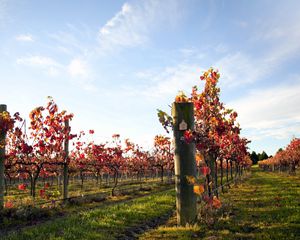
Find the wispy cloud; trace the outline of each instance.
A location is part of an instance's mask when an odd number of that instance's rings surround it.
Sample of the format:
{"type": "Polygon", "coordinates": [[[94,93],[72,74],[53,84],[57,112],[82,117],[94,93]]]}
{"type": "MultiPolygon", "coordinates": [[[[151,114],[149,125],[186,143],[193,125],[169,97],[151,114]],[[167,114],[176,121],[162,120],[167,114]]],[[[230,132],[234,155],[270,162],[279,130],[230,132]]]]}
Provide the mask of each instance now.
{"type": "MultiPolygon", "coordinates": [[[[220,82],[222,88],[237,88],[243,85],[253,84],[270,76],[280,67],[280,65],[294,56],[299,53],[298,48],[300,44],[297,40],[297,33],[294,38],[280,42],[275,49],[272,48],[263,53],[259,53],[255,56],[244,51],[233,52],[229,52],[227,48],[223,45],[218,45],[217,48],[222,48],[224,52],[219,53],[224,56],[212,62],[211,66],[218,68],[220,70],[222,78],[220,82]]],[[[162,96],[165,94],[170,94],[176,92],[180,89],[186,89],[187,86],[190,87],[196,84],[202,69],[204,70],[201,58],[186,63],[182,62],[175,66],[167,67],[165,69],[161,69],[140,71],[135,74],[141,79],[147,79],[152,82],[150,83],[157,82],[150,87],[152,95],[153,92],[155,96],[162,96]]],[[[187,58],[192,59],[192,56],[205,56],[204,52],[192,47],[190,48],[184,48],[179,51],[182,55],[184,59],[187,58]]]]}
{"type": "Polygon", "coordinates": [[[161,97],[166,96],[175,96],[179,90],[183,90],[190,94],[192,86],[197,85],[200,83],[199,77],[204,69],[202,69],[196,65],[190,65],[180,64],[175,67],[170,67],[166,68],[158,74],[153,76],[153,80],[157,83],[154,86],[147,90],[147,93],[153,96],[161,97]]]}
{"type": "MultiPolygon", "coordinates": [[[[276,18],[271,18],[264,22],[257,31],[255,36],[257,40],[269,44],[270,48],[270,53],[267,59],[270,63],[277,64],[283,61],[291,58],[296,56],[300,56],[300,34],[299,30],[300,26],[300,16],[298,13],[298,9],[300,5],[298,1],[296,6],[295,4],[295,10],[283,16],[276,18]]],[[[283,14],[282,10],[280,14],[283,14]]]]}
{"type": "Polygon", "coordinates": [[[56,49],[64,53],[64,54],[68,54],[70,55],[75,54],[88,55],[91,47],[87,47],[86,43],[87,42],[83,41],[84,37],[78,35],[78,31],[74,32],[74,27],[71,29],[66,30],[68,31],[61,31],[54,33],[48,34],[49,37],[55,41],[57,46],[56,49]]]}
{"type": "Polygon", "coordinates": [[[17,59],[17,64],[25,65],[30,66],[48,67],[51,66],[56,67],[60,67],[61,65],[53,59],[49,57],[39,56],[31,56],[27,57],[22,57],[17,59]]]}
{"type": "Polygon", "coordinates": [[[141,84],[137,85],[132,88],[127,86],[123,86],[124,92],[128,95],[135,95],[153,98],[158,99],[163,99],[175,97],[179,90],[185,91],[188,95],[190,93],[193,86],[199,85],[200,81],[199,77],[204,69],[195,64],[195,65],[181,63],[177,65],[172,67],[168,67],[161,69],[139,71],[133,75],[141,80],[141,84]]]}
{"type": "Polygon", "coordinates": [[[239,115],[238,119],[242,127],[248,131],[252,132],[256,139],[267,137],[284,138],[289,138],[296,132],[300,132],[300,115],[299,117],[300,107],[299,103],[300,101],[300,78],[299,76],[293,84],[276,86],[271,88],[265,89],[254,90],[248,95],[242,98],[229,103],[228,105],[238,111],[239,115]]]}
{"type": "MultiPolygon", "coordinates": [[[[190,93],[192,86],[201,84],[199,78],[203,71],[208,67],[204,65],[203,57],[199,57],[195,60],[191,55],[196,56],[205,56],[205,54],[194,48],[186,48],[180,49],[179,53],[183,55],[183,60],[176,65],[171,66],[160,69],[150,69],[136,72],[135,76],[147,84],[147,91],[136,91],[141,94],[158,97],[170,96],[176,94],[180,89],[190,93]],[[187,56],[191,56],[189,59],[193,59],[193,61],[184,62],[187,56]]],[[[267,74],[267,64],[261,62],[261,65],[257,63],[254,58],[249,57],[248,55],[241,52],[238,52],[234,54],[226,54],[225,56],[211,64],[211,66],[218,68],[220,71],[222,78],[220,82],[222,88],[234,88],[244,84],[254,83],[256,81],[267,74]]]]}
{"type": "MultiPolygon", "coordinates": [[[[297,10],[292,11],[289,9],[289,13],[287,16],[284,11],[277,12],[271,11],[259,21],[252,22],[236,21],[236,23],[242,27],[250,26],[255,29],[252,35],[252,39],[247,42],[248,47],[252,45],[256,48],[256,46],[263,46],[262,50],[251,50],[251,52],[246,50],[232,51],[228,52],[215,63],[215,66],[219,68],[223,76],[222,80],[225,87],[237,87],[246,84],[251,84],[274,74],[279,68],[280,70],[282,64],[289,61],[294,58],[300,56],[300,34],[299,30],[300,26],[300,16],[297,10]]],[[[298,9],[295,5],[294,9],[298,9]]],[[[280,9],[284,9],[284,5],[283,8],[277,8],[280,9]]]]}
{"type": "Polygon", "coordinates": [[[224,87],[236,87],[240,86],[244,84],[251,84],[271,75],[279,69],[281,64],[290,60],[296,56],[300,56],[300,42],[298,41],[300,38],[300,34],[298,33],[286,39],[281,39],[275,46],[270,48],[264,53],[254,56],[246,52],[232,52],[227,54],[223,57],[216,61],[214,65],[221,70],[222,74],[222,83],[224,87]]]}
{"type": "Polygon", "coordinates": [[[88,62],[80,58],[75,58],[71,59],[69,64],[65,65],[60,63],[54,59],[49,57],[41,56],[30,56],[18,58],[16,62],[17,64],[40,69],[48,75],[54,77],[60,75],[64,75],[69,78],[69,80],[72,84],[76,84],[85,90],[89,91],[93,91],[97,90],[93,83],[91,75],[91,70],[89,66],[88,62]]]}
{"type": "Polygon", "coordinates": [[[142,28],[143,22],[140,16],[137,16],[138,12],[133,6],[126,2],[122,7],[121,11],[119,12],[103,26],[100,30],[99,36],[102,47],[106,48],[112,45],[129,46],[135,46],[140,44],[146,41],[146,36],[145,38],[144,34],[146,30],[142,28]],[[109,46],[105,45],[109,43],[109,46]]]}
{"type": "Polygon", "coordinates": [[[72,59],[70,63],[67,68],[69,73],[72,77],[81,77],[85,78],[89,76],[89,71],[88,66],[86,62],[78,58],[74,58],[76,59],[72,59]]]}
{"type": "Polygon", "coordinates": [[[68,74],[73,77],[78,77],[85,78],[89,76],[89,72],[90,72],[87,62],[84,61],[78,58],[73,58],[67,66],[62,65],[52,58],[43,56],[30,56],[28,57],[22,57],[17,59],[17,64],[34,67],[47,68],[49,68],[52,73],[54,73],[55,69],[66,70],[68,74]]]}
{"type": "Polygon", "coordinates": [[[73,58],[69,64],[66,68],[68,73],[71,77],[70,81],[81,86],[84,90],[89,91],[97,91],[97,87],[94,84],[93,78],[92,78],[91,74],[91,70],[89,65],[88,62],[82,59],[78,58],[73,58]]]}
{"type": "Polygon", "coordinates": [[[253,83],[260,79],[263,75],[267,74],[267,64],[261,59],[255,59],[242,52],[237,52],[233,54],[229,53],[215,63],[214,66],[221,70],[222,78],[221,84],[225,87],[236,87],[245,84],[253,83]]]}
{"type": "Polygon", "coordinates": [[[187,48],[183,48],[179,49],[179,53],[181,54],[184,59],[193,59],[198,58],[196,59],[201,59],[205,57],[205,54],[201,53],[200,53],[198,49],[194,47],[191,47],[187,48]]]}
{"type": "MultiPolygon", "coordinates": [[[[237,88],[241,86],[253,84],[253,85],[259,81],[265,81],[265,79],[275,74],[282,64],[289,61],[295,57],[300,55],[300,34],[298,30],[300,27],[300,17],[296,17],[298,20],[294,18],[288,18],[281,22],[271,23],[273,22],[266,23],[268,27],[256,27],[261,30],[256,32],[256,39],[251,43],[256,45],[264,41],[266,45],[262,52],[233,51],[228,49],[233,49],[223,44],[218,45],[216,49],[220,57],[213,60],[211,65],[220,69],[222,78],[220,82],[222,88],[237,88]],[[274,25],[274,28],[270,27],[274,25]]],[[[135,76],[145,80],[151,81],[150,91],[152,96],[162,96],[165,94],[173,94],[180,89],[185,89],[196,84],[203,66],[203,61],[194,59],[186,63],[183,61],[176,66],[168,67],[154,71],[148,70],[138,72],[135,76]]],[[[194,47],[182,48],[180,52],[184,58],[190,58],[201,53],[198,49],[194,47]]]]}
{"type": "Polygon", "coordinates": [[[173,21],[177,21],[179,14],[179,0],[172,0],[160,1],[154,0],[152,1],[137,1],[133,3],[124,3],[121,10],[113,17],[109,20],[106,23],[99,31],[99,37],[100,51],[115,50],[116,48],[133,47],[145,44],[149,39],[149,34],[157,23],[164,24],[172,24],[173,21]]]}
{"type": "Polygon", "coordinates": [[[35,55],[36,56],[21,57],[16,60],[16,62],[17,64],[31,67],[36,68],[42,69],[45,73],[51,76],[58,76],[61,71],[63,70],[64,66],[56,61],[52,58],[43,56],[35,55]]]}
{"type": "Polygon", "coordinates": [[[28,42],[33,42],[34,40],[33,36],[30,34],[23,34],[16,36],[15,40],[16,39],[17,41],[28,42]]]}

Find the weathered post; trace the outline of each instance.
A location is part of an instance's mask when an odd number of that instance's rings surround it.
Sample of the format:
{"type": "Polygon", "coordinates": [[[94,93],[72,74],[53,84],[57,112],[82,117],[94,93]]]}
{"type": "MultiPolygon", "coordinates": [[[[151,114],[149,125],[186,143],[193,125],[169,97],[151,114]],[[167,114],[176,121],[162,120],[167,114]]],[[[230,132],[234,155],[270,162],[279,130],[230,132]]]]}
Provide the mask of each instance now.
{"type": "MultiPolygon", "coordinates": [[[[5,141],[6,135],[5,131],[0,131],[0,211],[3,207],[4,203],[4,170],[5,164],[4,166],[5,156],[5,141]]],[[[2,104],[0,106],[0,113],[7,111],[7,106],[2,104]]]]}
{"type": "Polygon", "coordinates": [[[68,164],[69,146],[69,120],[65,120],[65,129],[67,129],[68,133],[65,140],[64,145],[65,157],[63,165],[63,197],[65,202],[68,197],[68,164]]]}
{"type": "Polygon", "coordinates": [[[173,103],[172,110],[172,114],[174,126],[175,154],[174,158],[175,164],[175,177],[176,199],[177,221],[178,225],[184,226],[188,223],[193,223],[196,219],[197,212],[196,209],[196,196],[193,191],[193,186],[189,184],[186,177],[188,176],[192,176],[196,177],[195,147],[195,143],[186,143],[184,140],[184,134],[185,130],[194,130],[194,110],[193,103],[173,103]]]}

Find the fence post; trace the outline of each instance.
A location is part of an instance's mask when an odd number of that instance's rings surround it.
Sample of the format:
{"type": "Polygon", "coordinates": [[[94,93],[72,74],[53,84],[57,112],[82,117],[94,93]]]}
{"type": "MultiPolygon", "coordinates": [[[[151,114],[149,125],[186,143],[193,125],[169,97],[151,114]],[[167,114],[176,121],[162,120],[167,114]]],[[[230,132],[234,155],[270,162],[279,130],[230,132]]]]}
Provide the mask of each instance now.
{"type": "MultiPolygon", "coordinates": [[[[1,133],[0,131],[0,210],[3,208],[4,204],[4,173],[5,163],[4,165],[5,157],[5,142],[6,134],[3,130],[1,133]]],[[[7,106],[2,104],[0,106],[0,113],[7,111],[7,106]]]]}
{"type": "Polygon", "coordinates": [[[63,197],[65,202],[68,197],[68,166],[69,148],[69,120],[65,120],[65,129],[67,129],[68,133],[65,140],[64,145],[65,157],[63,165],[63,197]]]}
{"type": "Polygon", "coordinates": [[[188,223],[193,223],[196,219],[197,214],[196,207],[196,196],[193,191],[193,186],[189,184],[186,177],[188,176],[192,176],[196,177],[195,147],[195,143],[186,143],[183,138],[185,130],[194,130],[194,108],[193,103],[173,103],[172,109],[172,113],[174,128],[175,152],[174,158],[175,164],[175,179],[176,197],[176,201],[177,221],[178,225],[184,226],[188,223]]]}

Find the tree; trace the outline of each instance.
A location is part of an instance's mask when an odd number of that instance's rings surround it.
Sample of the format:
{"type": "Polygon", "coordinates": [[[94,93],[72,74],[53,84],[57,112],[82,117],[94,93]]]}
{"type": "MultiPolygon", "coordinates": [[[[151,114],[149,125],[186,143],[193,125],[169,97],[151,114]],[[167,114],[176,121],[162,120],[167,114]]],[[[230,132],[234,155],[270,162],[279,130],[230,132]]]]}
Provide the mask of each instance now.
{"type": "Polygon", "coordinates": [[[262,153],[258,155],[259,161],[263,160],[268,159],[268,156],[264,150],[262,153]]]}
{"type": "Polygon", "coordinates": [[[102,179],[101,174],[103,173],[105,166],[105,162],[107,157],[106,154],[105,144],[96,144],[90,143],[89,146],[87,153],[88,155],[89,161],[88,165],[91,172],[95,175],[97,182],[98,185],[99,181],[99,177],[100,179],[100,185],[101,187],[102,179]]]}
{"type": "Polygon", "coordinates": [[[252,153],[250,155],[251,160],[253,164],[257,164],[257,163],[259,160],[259,158],[255,151],[252,151],[252,153]]]}
{"type": "Polygon", "coordinates": [[[277,151],[277,153],[283,151],[282,147],[281,149],[280,147],[277,151]]]}
{"type": "Polygon", "coordinates": [[[144,175],[146,171],[149,167],[149,163],[150,164],[148,160],[149,158],[149,152],[145,151],[137,144],[135,144],[128,139],[125,139],[125,143],[126,147],[124,151],[127,156],[126,157],[127,162],[126,167],[127,165],[127,171],[129,171],[133,173],[136,173],[137,177],[136,178],[141,180],[142,176],[143,173],[144,175]]]}
{"type": "Polygon", "coordinates": [[[161,182],[163,182],[164,172],[167,169],[171,170],[174,168],[173,157],[173,150],[171,146],[171,142],[170,138],[162,135],[156,135],[154,139],[154,144],[153,161],[152,165],[156,167],[160,170],[161,176],[161,182]]]}
{"type": "MultiPolygon", "coordinates": [[[[185,131],[184,140],[188,143],[195,142],[197,152],[204,157],[205,164],[210,168],[210,174],[206,174],[208,190],[210,197],[214,192],[218,197],[218,162],[221,167],[221,174],[223,177],[223,160],[226,160],[227,165],[226,166],[228,170],[228,162],[230,162],[231,176],[232,178],[232,166],[234,161],[237,174],[241,174],[241,171],[249,162],[247,150],[247,145],[250,141],[240,136],[241,129],[239,125],[236,121],[237,113],[230,109],[225,108],[223,103],[220,100],[220,89],[217,85],[220,75],[218,71],[211,68],[208,71],[204,72],[200,79],[205,82],[203,91],[199,92],[197,86],[193,87],[191,96],[189,99],[182,91],[177,95],[174,102],[192,102],[194,106],[195,127],[194,131],[189,130],[185,131]]],[[[158,109],[158,114],[159,120],[165,129],[172,128],[174,123],[169,115],[158,109]]]]}
{"type": "MultiPolygon", "coordinates": [[[[246,139],[240,137],[240,128],[236,121],[238,114],[231,109],[226,109],[220,99],[220,88],[217,86],[220,76],[219,72],[211,68],[202,75],[200,79],[205,82],[204,90],[199,93],[197,87],[193,87],[191,100],[194,104],[195,120],[195,130],[192,134],[192,138],[196,143],[196,148],[204,157],[206,163],[211,170],[212,184],[213,190],[218,197],[218,188],[217,173],[218,169],[217,165],[217,161],[220,162],[222,178],[223,176],[223,159],[229,159],[237,164],[236,171],[239,171],[244,158],[247,154],[247,149],[246,145],[250,142],[246,139]]],[[[209,175],[207,175],[207,182],[210,182],[209,175]]]]}
{"type": "Polygon", "coordinates": [[[293,138],[289,144],[285,149],[282,149],[276,153],[274,157],[270,157],[267,159],[259,161],[259,166],[265,170],[273,171],[277,170],[282,171],[288,171],[292,174],[295,174],[297,168],[299,167],[300,163],[300,139],[298,138],[293,138]]]}
{"type": "Polygon", "coordinates": [[[17,172],[20,174],[25,174],[30,179],[31,185],[31,194],[33,198],[35,198],[36,192],[35,187],[41,172],[46,172],[49,170],[53,172],[56,168],[63,166],[67,160],[64,145],[66,138],[71,139],[76,135],[70,135],[70,128],[65,126],[65,121],[73,119],[73,114],[67,114],[66,111],[58,112],[58,106],[51,97],[49,100],[46,107],[40,106],[31,111],[29,115],[30,121],[29,133],[27,136],[27,131],[21,127],[15,126],[9,134],[8,149],[8,156],[13,159],[14,163],[13,164],[17,166],[17,172]]]}
{"type": "Polygon", "coordinates": [[[113,175],[114,184],[111,193],[112,196],[115,196],[115,190],[117,186],[120,172],[125,168],[126,168],[124,159],[123,154],[122,144],[120,139],[120,135],[115,133],[112,137],[113,139],[110,145],[106,148],[107,152],[107,158],[106,165],[107,167],[113,175]]]}
{"type": "Polygon", "coordinates": [[[6,138],[7,132],[11,130],[14,126],[15,120],[17,120],[16,118],[20,118],[18,113],[15,114],[15,119],[11,117],[9,112],[6,111],[6,105],[0,105],[0,211],[3,207],[4,199],[4,188],[5,160],[5,154],[6,138]]]}

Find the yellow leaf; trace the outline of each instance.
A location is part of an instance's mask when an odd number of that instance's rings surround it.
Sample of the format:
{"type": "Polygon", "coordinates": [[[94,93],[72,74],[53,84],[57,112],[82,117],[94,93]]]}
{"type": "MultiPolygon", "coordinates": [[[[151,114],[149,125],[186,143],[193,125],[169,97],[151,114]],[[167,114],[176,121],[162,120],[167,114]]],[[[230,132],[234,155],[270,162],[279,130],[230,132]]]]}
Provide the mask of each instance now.
{"type": "Polygon", "coordinates": [[[189,100],[186,96],[183,91],[179,91],[179,92],[175,99],[175,102],[188,102],[189,100]]]}
{"type": "Polygon", "coordinates": [[[198,163],[204,160],[204,158],[202,154],[201,153],[197,153],[196,156],[196,162],[198,163]]]}
{"type": "Polygon", "coordinates": [[[195,194],[200,195],[204,192],[204,186],[202,185],[194,185],[193,190],[195,194]]]}
{"type": "Polygon", "coordinates": [[[196,182],[196,178],[193,176],[186,176],[186,178],[189,184],[195,184],[196,182]]]}

